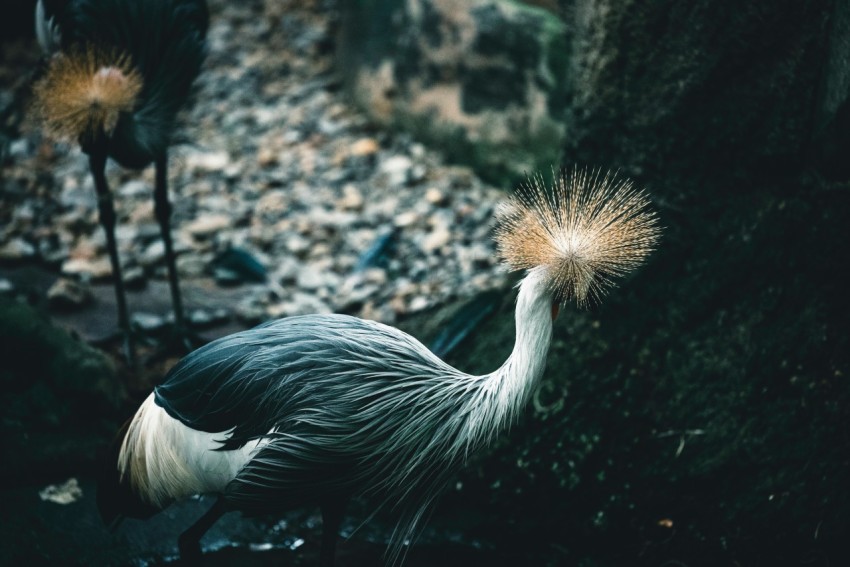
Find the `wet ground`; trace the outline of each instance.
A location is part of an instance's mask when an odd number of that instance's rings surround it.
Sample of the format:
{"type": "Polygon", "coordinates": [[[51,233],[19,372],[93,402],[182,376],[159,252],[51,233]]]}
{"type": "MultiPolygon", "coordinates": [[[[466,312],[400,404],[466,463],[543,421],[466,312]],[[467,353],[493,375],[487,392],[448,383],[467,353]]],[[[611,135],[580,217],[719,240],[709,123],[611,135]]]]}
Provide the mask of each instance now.
{"type": "MultiPolygon", "coordinates": [[[[4,504],[0,516],[6,542],[16,542],[16,546],[3,544],[0,561],[4,565],[24,565],[149,566],[180,565],[176,544],[178,534],[195,521],[212,503],[211,497],[198,498],[176,504],[147,521],[126,519],[111,532],[103,525],[97,513],[94,481],[83,479],[75,487],[71,502],[61,503],[41,498],[46,486],[24,486],[6,487],[0,496],[4,504]]],[[[272,565],[282,567],[316,565],[318,560],[321,523],[318,511],[304,510],[289,513],[276,518],[246,518],[237,513],[226,514],[201,541],[204,553],[203,566],[272,565]]],[[[405,565],[416,567],[445,566],[512,565],[511,558],[497,555],[474,542],[462,543],[460,533],[430,528],[423,536],[423,540],[410,549],[405,565]]],[[[349,519],[343,527],[337,555],[339,567],[380,565],[384,549],[381,526],[367,525],[355,532],[356,521],[349,519]]]]}

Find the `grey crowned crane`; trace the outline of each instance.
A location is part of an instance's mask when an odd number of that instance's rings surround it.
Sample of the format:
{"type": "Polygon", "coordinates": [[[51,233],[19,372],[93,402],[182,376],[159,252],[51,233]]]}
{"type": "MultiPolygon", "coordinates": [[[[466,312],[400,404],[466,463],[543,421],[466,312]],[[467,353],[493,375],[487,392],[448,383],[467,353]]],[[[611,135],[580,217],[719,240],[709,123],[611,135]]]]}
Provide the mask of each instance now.
{"type": "Polygon", "coordinates": [[[192,494],[218,494],[218,500],[201,519],[178,538],[183,558],[200,556],[199,538],[222,514],[234,510],[265,514],[295,507],[318,505],[323,513],[322,566],[333,565],[338,529],[347,500],[359,497],[397,515],[398,521],[388,552],[388,561],[397,563],[432,502],[472,452],[488,444],[517,417],[541,379],[559,305],[570,298],[581,304],[597,299],[615,279],[640,265],[656,244],[660,230],[645,193],[614,177],[577,173],[562,175],[549,193],[540,179],[530,181],[500,210],[496,239],[501,256],[510,268],[528,270],[519,286],[515,312],[516,340],[511,356],[496,371],[476,377],[449,366],[414,338],[390,326],[340,314],[291,316],[216,340],[182,359],[119,432],[100,485],[99,508],[107,523],[124,516],[144,517],[192,494]]]}
{"type": "Polygon", "coordinates": [[[39,0],[36,9],[36,35],[48,58],[41,76],[35,84],[33,109],[36,119],[50,136],[78,143],[88,156],[98,200],[99,220],[105,231],[117,301],[119,326],[125,335],[125,353],[132,361],[133,351],[122,273],[115,240],[116,214],[105,174],[106,161],[109,157],[125,168],[139,169],[155,164],[154,203],[164,245],[177,331],[187,336],[169,223],[171,214],[167,183],[168,148],[173,139],[176,115],[188,102],[192,85],[199,73],[206,52],[205,39],[208,23],[208,12],[205,0],[39,0]]]}

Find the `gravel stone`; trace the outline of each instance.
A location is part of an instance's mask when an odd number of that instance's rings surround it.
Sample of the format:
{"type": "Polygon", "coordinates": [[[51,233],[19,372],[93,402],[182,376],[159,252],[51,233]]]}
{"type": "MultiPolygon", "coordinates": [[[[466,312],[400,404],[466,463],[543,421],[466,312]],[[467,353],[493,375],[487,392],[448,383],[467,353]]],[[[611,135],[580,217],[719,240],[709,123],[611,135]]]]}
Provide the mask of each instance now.
{"type": "Polygon", "coordinates": [[[37,248],[22,238],[14,238],[0,246],[0,260],[14,261],[27,259],[36,256],[36,249],[37,248]]]}
{"type": "MultiPolygon", "coordinates": [[[[437,306],[461,293],[470,295],[505,284],[505,270],[499,266],[491,236],[494,206],[506,195],[481,181],[468,167],[447,164],[437,148],[429,148],[397,132],[376,132],[375,127],[338,86],[332,53],[318,46],[334,40],[334,12],[301,2],[274,3],[277,21],[286,23],[287,33],[272,33],[267,16],[247,15],[252,4],[210,0],[209,56],[198,82],[198,94],[177,135],[190,143],[173,147],[169,164],[169,182],[177,265],[182,281],[200,283],[215,278],[211,261],[229,246],[248,249],[270,269],[267,283],[248,286],[240,304],[221,306],[247,326],[269,318],[307,312],[343,312],[391,323],[401,314],[437,306]],[[265,37],[263,42],[245,42],[244,37],[265,37]]],[[[58,266],[69,279],[109,279],[111,271],[86,156],[74,144],[52,143],[39,132],[25,131],[9,142],[14,149],[0,166],[0,176],[28,188],[0,201],[0,259],[45,260],[58,266]]],[[[145,277],[164,277],[163,249],[153,206],[153,167],[139,172],[124,170],[110,162],[106,174],[115,194],[119,252],[126,276],[144,286],[145,277]]]]}
{"type": "Polygon", "coordinates": [[[86,283],[67,278],[59,278],[48,290],[46,296],[52,308],[67,310],[78,309],[84,307],[92,302],[93,298],[91,287],[86,283]]]}

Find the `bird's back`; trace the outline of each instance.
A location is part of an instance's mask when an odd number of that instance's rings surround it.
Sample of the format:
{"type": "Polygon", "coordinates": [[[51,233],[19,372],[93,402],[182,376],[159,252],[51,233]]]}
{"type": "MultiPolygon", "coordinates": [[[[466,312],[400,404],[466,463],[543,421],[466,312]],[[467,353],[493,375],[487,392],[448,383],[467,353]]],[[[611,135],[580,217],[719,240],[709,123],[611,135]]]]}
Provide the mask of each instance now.
{"type": "MultiPolygon", "coordinates": [[[[119,463],[120,477],[136,483],[136,495],[157,508],[194,491],[219,491],[232,506],[250,513],[262,513],[362,495],[377,506],[390,505],[401,519],[398,544],[411,534],[427,504],[464,460],[464,430],[479,379],[450,368],[411,336],[388,326],[343,315],[310,315],[287,318],[217,340],[189,355],[176,365],[130,424],[119,463]]],[[[113,488],[126,495],[122,480],[113,488]]]]}
{"type": "Polygon", "coordinates": [[[405,384],[412,387],[427,379],[441,376],[452,377],[460,374],[434,355],[418,341],[397,329],[375,322],[344,315],[334,314],[294,316],[274,321],[215,341],[195,351],[180,361],[155,390],[156,403],[167,411],[169,415],[196,430],[208,432],[232,431],[223,448],[234,448],[275,428],[280,428],[303,411],[315,412],[318,405],[330,411],[357,413],[381,392],[405,384]]]}

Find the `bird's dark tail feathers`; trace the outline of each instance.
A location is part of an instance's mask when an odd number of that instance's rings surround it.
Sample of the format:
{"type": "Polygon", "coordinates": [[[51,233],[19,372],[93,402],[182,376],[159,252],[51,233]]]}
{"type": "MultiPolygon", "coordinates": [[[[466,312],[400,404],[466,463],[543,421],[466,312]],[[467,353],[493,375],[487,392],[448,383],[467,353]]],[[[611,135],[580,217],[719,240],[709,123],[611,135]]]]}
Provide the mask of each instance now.
{"type": "Polygon", "coordinates": [[[125,517],[144,519],[148,518],[157,513],[159,509],[144,501],[132,490],[127,475],[122,475],[118,467],[120,449],[133,418],[126,421],[119,431],[99,464],[97,495],[96,499],[99,512],[103,521],[107,526],[114,527],[125,517]]]}

